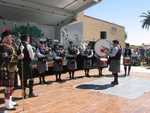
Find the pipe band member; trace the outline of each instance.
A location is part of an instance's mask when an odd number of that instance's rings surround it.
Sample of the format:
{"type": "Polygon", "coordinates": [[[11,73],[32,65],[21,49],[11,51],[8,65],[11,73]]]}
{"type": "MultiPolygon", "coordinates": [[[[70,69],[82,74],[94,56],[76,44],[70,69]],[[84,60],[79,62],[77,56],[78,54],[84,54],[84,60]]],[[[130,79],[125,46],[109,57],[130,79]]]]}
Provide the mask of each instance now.
{"type": "Polygon", "coordinates": [[[124,66],[125,76],[127,75],[127,68],[128,70],[128,75],[130,75],[131,65],[132,64],[131,61],[131,55],[132,55],[129,43],[126,43],[125,48],[123,50],[123,62],[124,66]]]}
{"type": "Polygon", "coordinates": [[[54,73],[56,77],[56,81],[61,81],[61,74],[63,70],[63,66],[64,52],[60,49],[63,49],[57,45],[54,47],[53,56],[54,63],[53,66],[54,64],[53,69],[54,73]]]}
{"type": "Polygon", "coordinates": [[[113,47],[110,54],[109,55],[109,63],[110,61],[109,71],[111,71],[113,76],[114,76],[114,81],[111,82],[112,85],[117,85],[118,83],[118,72],[120,72],[120,64],[121,52],[121,48],[119,44],[119,42],[120,41],[116,40],[111,41],[113,42],[113,47]]]}
{"type": "Polygon", "coordinates": [[[48,83],[45,81],[45,77],[46,73],[48,70],[48,61],[47,63],[48,57],[47,58],[48,54],[48,49],[46,47],[45,43],[41,41],[40,42],[38,49],[37,47],[36,54],[38,58],[38,64],[37,69],[38,67],[38,72],[40,75],[39,76],[39,80],[40,80],[39,84],[44,83],[44,84],[48,83]]]}
{"type": "Polygon", "coordinates": [[[85,50],[83,56],[84,54],[84,66],[85,76],[89,76],[89,69],[92,68],[92,63],[93,51],[90,47],[90,46],[89,44],[85,50]]]}
{"type": "Polygon", "coordinates": [[[12,97],[14,85],[15,76],[17,69],[17,55],[15,50],[13,46],[13,41],[12,36],[10,31],[4,31],[1,36],[2,37],[2,41],[0,45],[0,86],[5,86],[5,108],[9,110],[14,110],[16,105],[17,105],[16,102],[12,101],[12,97]]]}
{"type": "Polygon", "coordinates": [[[20,60],[18,68],[19,66],[19,74],[22,82],[21,82],[23,87],[24,93],[24,98],[26,98],[26,90],[27,86],[29,88],[29,92],[28,97],[36,97],[37,95],[33,93],[33,87],[34,83],[33,85],[34,80],[32,72],[32,60],[34,59],[34,55],[35,55],[33,51],[33,49],[30,43],[31,37],[28,35],[22,35],[21,38],[22,44],[21,42],[19,49],[21,50],[18,53],[18,55],[22,55],[22,58],[20,60]]]}
{"type": "Polygon", "coordinates": [[[69,72],[69,77],[70,79],[74,79],[74,73],[77,67],[76,60],[78,51],[77,50],[75,46],[74,46],[72,41],[69,42],[67,57],[66,56],[67,60],[67,68],[69,72]]]}

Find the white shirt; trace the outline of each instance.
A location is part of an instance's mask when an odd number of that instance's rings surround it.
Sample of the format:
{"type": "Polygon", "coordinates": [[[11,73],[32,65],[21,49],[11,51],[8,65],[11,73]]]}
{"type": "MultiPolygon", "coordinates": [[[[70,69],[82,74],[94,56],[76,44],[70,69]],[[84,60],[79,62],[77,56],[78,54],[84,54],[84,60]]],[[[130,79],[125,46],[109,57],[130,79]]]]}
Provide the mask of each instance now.
{"type": "Polygon", "coordinates": [[[115,46],[117,47],[113,47],[111,53],[108,55],[111,57],[117,56],[116,55],[119,49],[119,47],[115,46]]]}
{"type": "Polygon", "coordinates": [[[35,53],[34,53],[31,45],[29,44],[27,44],[27,48],[29,53],[29,55],[32,61],[34,59],[35,53]]]}
{"type": "Polygon", "coordinates": [[[39,51],[39,47],[36,51],[36,54],[38,58],[41,58],[46,56],[42,54],[41,55],[40,49],[39,51]]]}

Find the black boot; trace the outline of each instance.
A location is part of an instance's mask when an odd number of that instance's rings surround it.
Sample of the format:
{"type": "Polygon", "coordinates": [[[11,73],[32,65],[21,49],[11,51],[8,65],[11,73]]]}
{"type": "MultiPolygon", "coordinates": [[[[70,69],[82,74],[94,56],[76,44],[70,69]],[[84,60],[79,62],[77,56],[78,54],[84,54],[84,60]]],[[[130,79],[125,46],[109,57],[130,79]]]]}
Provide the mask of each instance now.
{"type": "Polygon", "coordinates": [[[59,81],[61,81],[61,73],[59,73],[59,81]]]}
{"type": "Polygon", "coordinates": [[[85,72],[85,76],[87,76],[87,72],[88,71],[84,70],[85,72]]]}
{"type": "Polygon", "coordinates": [[[54,75],[56,76],[56,81],[58,81],[58,74],[54,75]]]}
{"type": "Polygon", "coordinates": [[[114,81],[111,82],[112,85],[118,85],[119,84],[118,81],[118,74],[114,74],[114,81]]]}
{"type": "Polygon", "coordinates": [[[71,72],[69,72],[69,77],[71,80],[72,77],[71,72]]]}
{"type": "Polygon", "coordinates": [[[130,74],[131,66],[129,66],[128,69],[128,77],[130,74]]]}
{"type": "Polygon", "coordinates": [[[29,80],[29,97],[36,97],[38,96],[33,93],[33,80],[29,80]]]}
{"type": "Polygon", "coordinates": [[[42,84],[41,74],[39,77],[39,84],[42,84]]]}
{"type": "Polygon", "coordinates": [[[72,73],[72,79],[74,79],[74,70],[72,73]]]}
{"type": "Polygon", "coordinates": [[[124,67],[125,73],[124,77],[125,76],[126,76],[127,71],[127,67],[124,67]]]}
{"type": "Polygon", "coordinates": [[[23,91],[23,97],[25,100],[26,96],[26,88],[24,88],[23,91]]]}
{"type": "Polygon", "coordinates": [[[91,76],[89,74],[89,69],[87,69],[87,77],[91,76]]]}
{"type": "Polygon", "coordinates": [[[97,69],[99,70],[99,76],[102,76],[102,68],[97,69]]]}
{"type": "Polygon", "coordinates": [[[42,79],[44,84],[48,84],[47,83],[45,80],[45,75],[42,75],[42,79]]]}

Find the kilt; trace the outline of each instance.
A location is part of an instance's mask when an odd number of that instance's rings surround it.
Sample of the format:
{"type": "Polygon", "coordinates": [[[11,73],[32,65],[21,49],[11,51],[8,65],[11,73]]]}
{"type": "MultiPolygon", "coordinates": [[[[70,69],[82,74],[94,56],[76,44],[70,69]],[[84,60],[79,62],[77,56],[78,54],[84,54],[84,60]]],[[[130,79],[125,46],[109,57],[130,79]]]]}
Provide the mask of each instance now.
{"type": "Polygon", "coordinates": [[[109,71],[116,73],[120,72],[120,60],[114,59],[112,60],[110,60],[109,69],[109,71]]]}
{"type": "Polygon", "coordinates": [[[5,87],[14,87],[14,80],[12,79],[6,79],[8,80],[4,79],[6,80],[0,80],[0,86],[5,87]]]}
{"type": "Polygon", "coordinates": [[[24,62],[24,61],[21,61],[18,63],[19,75],[22,81],[22,78],[23,78],[23,80],[32,79],[33,78],[33,75],[32,75],[32,64],[30,62],[24,62]],[[22,73],[22,71],[24,72],[22,73]],[[22,75],[23,74],[23,75],[22,75]],[[23,77],[22,77],[23,76],[23,77]]]}
{"type": "Polygon", "coordinates": [[[64,71],[63,70],[63,66],[61,62],[57,61],[55,61],[53,67],[53,71],[56,73],[64,71]]]}
{"type": "Polygon", "coordinates": [[[77,67],[76,60],[74,59],[68,59],[67,64],[67,69],[71,71],[75,70],[77,67]]]}
{"type": "Polygon", "coordinates": [[[84,58],[84,69],[90,69],[92,66],[92,59],[90,58],[84,58]]]}
{"type": "Polygon", "coordinates": [[[24,62],[23,65],[24,78],[26,79],[29,78],[33,78],[32,71],[32,64],[30,63],[24,62]]]}
{"type": "Polygon", "coordinates": [[[38,63],[37,68],[39,73],[43,73],[47,71],[48,71],[48,63],[45,61],[38,61],[38,63]]]}
{"type": "Polygon", "coordinates": [[[9,87],[13,87],[14,86],[15,72],[9,72],[7,67],[3,66],[5,67],[0,67],[0,86],[9,87]]]}
{"type": "Polygon", "coordinates": [[[100,68],[101,64],[100,66],[100,61],[99,57],[95,57],[94,55],[93,60],[93,67],[96,68],[100,68]]]}

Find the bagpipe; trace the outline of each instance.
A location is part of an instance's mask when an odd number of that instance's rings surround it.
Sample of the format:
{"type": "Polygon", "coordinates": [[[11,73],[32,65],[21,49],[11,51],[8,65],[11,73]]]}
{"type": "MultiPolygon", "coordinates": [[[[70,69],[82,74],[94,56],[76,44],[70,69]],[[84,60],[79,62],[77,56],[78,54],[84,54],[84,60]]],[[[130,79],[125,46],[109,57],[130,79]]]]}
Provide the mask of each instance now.
{"type": "Polygon", "coordinates": [[[74,47],[69,47],[68,50],[68,52],[66,56],[67,59],[75,59],[77,57],[78,53],[78,52],[77,48],[73,46],[74,47]]]}

